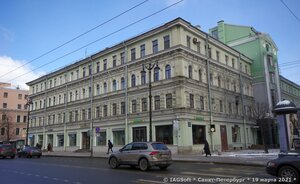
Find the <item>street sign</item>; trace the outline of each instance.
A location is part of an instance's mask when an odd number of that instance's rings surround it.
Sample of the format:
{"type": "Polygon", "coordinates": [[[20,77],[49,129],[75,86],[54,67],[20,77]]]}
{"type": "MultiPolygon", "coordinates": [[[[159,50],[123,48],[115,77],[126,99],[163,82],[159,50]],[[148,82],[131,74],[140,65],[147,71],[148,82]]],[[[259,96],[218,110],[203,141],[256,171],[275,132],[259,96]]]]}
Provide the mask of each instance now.
{"type": "Polygon", "coordinates": [[[96,133],[100,133],[100,127],[96,127],[95,129],[96,133]]]}

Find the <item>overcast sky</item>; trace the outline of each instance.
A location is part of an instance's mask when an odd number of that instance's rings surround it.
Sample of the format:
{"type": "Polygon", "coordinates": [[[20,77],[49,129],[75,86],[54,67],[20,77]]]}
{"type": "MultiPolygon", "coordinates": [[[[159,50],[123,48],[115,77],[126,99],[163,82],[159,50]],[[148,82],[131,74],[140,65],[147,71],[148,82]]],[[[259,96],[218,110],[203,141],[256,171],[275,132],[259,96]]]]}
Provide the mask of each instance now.
{"type": "Polygon", "coordinates": [[[300,85],[300,13],[300,0],[186,0],[138,23],[109,36],[106,36],[180,0],[149,0],[142,4],[145,0],[60,0],[0,0],[0,81],[13,83],[24,88],[25,83],[47,73],[79,60],[85,57],[129,38],[163,24],[180,16],[194,25],[200,25],[203,31],[208,32],[209,28],[216,26],[218,21],[223,20],[229,24],[252,26],[258,31],[270,34],[279,49],[278,54],[281,75],[300,85]],[[71,42],[48,54],[46,53],[94,27],[103,23],[121,13],[141,3],[141,5],[71,42]],[[100,38],[100,40],[88,46],[84,46],[100,38]],[[5,73],[17,68],[18,69],[8,74],[5,73]]]}

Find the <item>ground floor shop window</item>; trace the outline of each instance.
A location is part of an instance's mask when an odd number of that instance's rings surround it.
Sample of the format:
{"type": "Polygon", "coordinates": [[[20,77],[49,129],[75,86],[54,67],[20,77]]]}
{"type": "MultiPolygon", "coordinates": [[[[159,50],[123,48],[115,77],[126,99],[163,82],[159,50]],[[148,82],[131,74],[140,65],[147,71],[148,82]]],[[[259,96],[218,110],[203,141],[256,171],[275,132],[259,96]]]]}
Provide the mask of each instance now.
{"type": "Polygon", "coordinates": [[[76,146],[76,136],[77,138],[76,133],[70,133],[69,136],[69,146],[76,146]]]}
{"type": "Polygon", "coordinates": [[[240,127],[236,125],[232,127],[232,142],[235,143],[240,143],[241,142],[240,127]]]}
{"type": "Polygon", "coordinates": [[[125,143],[125,132],[124,130],[121,130],[117,131],[113,131],[113,144],[116,145],[124,145],[125,143]]]}
{"type": "Polygon", "coordinates": [[[43,144],[43,135],[38,135],[38,143],[41,147],[45,146],[43,144]]]}
{"type": "Polygon", "coordinates": [[[156,135],[156,141],[165,143],[166,144],[173,144],[173,125],[164,125],[162,126],[157,126],[155,127],[156,135]]]}
{"type": "Polygon", "coordinates": [[[64,146],[64,135],[63,134],[59,134],[58,136],[57,134],[57,146],[60,147],[64,146]]]}
{"type": "Polygon", "coordinates": [[[206,138],[205,127],[204,125],[192,125],[192,132],[193,140],[193,144],[203,144],[206,138]]]}
{"type": "Polygon", "coordinates": [[[97,134],[97,137],[96,141],[97,139],[96,144],[97,146],[104,145],[106,145],[107,140],[106,136],[106,132],[100,132],[98,136],[97,134]]]}

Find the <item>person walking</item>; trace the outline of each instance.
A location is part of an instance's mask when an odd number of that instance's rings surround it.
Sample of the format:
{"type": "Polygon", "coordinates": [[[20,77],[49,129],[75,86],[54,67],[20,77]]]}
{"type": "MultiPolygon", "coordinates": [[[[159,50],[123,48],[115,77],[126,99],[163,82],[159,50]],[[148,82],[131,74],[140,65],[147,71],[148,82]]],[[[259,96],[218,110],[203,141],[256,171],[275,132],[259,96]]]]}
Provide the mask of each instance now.
{"type": "Polygon", "coordinates": [[[211,156],[209,145],[206,139],[204,142],[204,151],[206,155],[206,158],[208,154],[209,155],[211,156]]]}
{"type": "Polygon", "coordinates": [[[47,147],[48,152],[51,152],[52,151],[52,147],[50,143],[49,143],[47,147]]]}
{"type": "Polygon", "coordinates": [[[107,154],[109,154],[109,151],[113,152],[113,149],[112,151],[113,145],[112,143],[109,139],[108,142],[108,147],[107,154]]]}

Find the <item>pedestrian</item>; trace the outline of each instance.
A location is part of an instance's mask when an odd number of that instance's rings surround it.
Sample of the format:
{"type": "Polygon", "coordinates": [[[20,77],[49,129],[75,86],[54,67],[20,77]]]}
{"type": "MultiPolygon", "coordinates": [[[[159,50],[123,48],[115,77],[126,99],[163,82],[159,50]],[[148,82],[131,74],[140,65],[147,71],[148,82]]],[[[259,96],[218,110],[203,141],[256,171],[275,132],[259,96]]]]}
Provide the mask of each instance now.
{"type": "Polygon", "coordinates": [[[47,147],[48,152],[52,151],[52,147],[50,143],[49,143],[47,147]]]}
{"type": "Polygon", "coordinates": [[[206,155],[206,158],[208,154],[209,155],[211,156],[209,145],[206,139],[204,142],[204,151],[206,155]]]}
{"type": "Polygon", "coordinates": [[[108,142],[108,147],[107,154],[109,154],[109,151],[113,152],[113,149],[112,151],[113,145],[112,143],[109,139],[108,142]]]}

